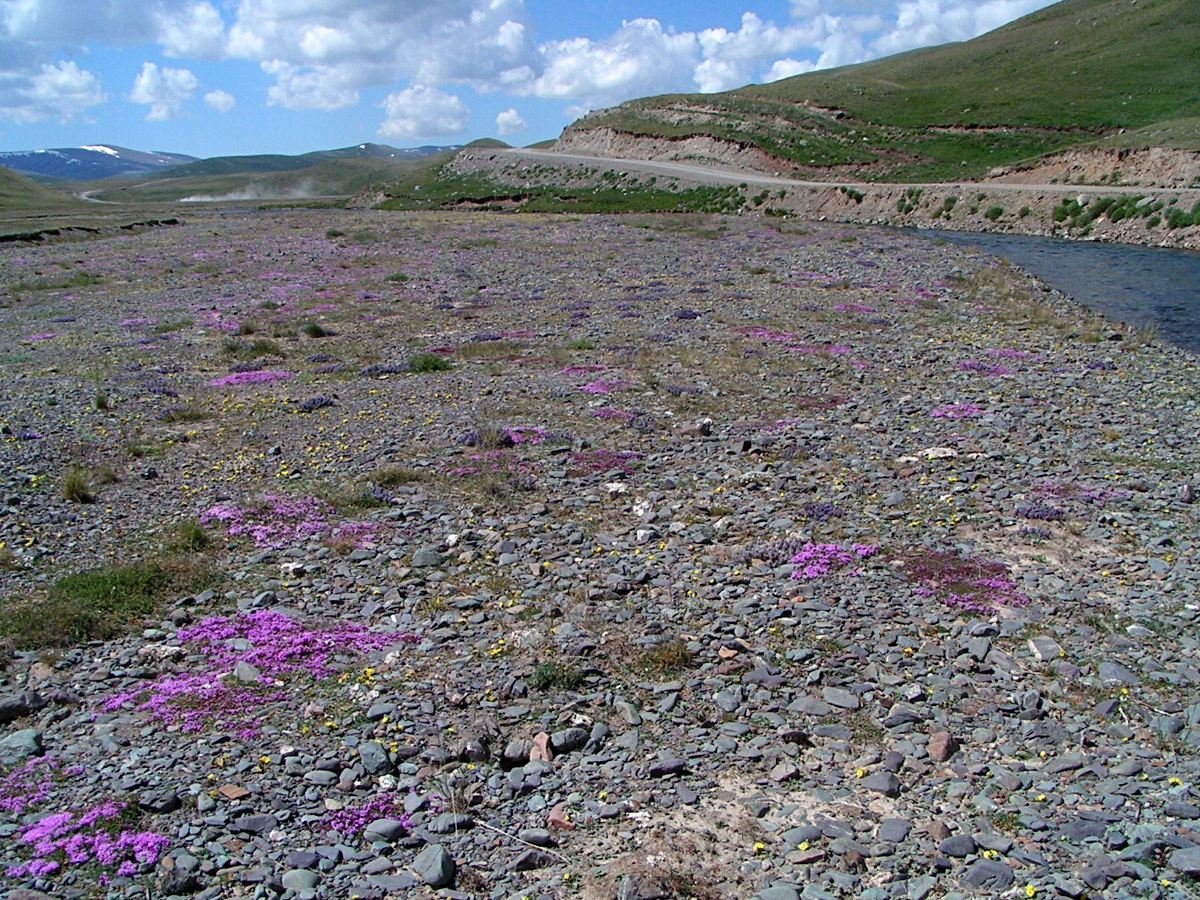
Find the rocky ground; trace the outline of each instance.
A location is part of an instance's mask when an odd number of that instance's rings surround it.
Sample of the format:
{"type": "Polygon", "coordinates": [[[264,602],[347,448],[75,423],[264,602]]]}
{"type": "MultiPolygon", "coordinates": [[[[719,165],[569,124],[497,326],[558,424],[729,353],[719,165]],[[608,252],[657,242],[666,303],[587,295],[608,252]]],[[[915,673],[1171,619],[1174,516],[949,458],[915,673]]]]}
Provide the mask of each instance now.
{"type": "Polygon", "coordinates": [[[3,614],[40,599],[65,574],[146,558],[181,521],[215,543],[190,545],[217,572],[211,586],[175,597],[126,637],[40,651],[17,635],[0,690],[0,856],[9,897],[669,897],[1194,897],[1200,868],[1200,667],[1198,663],[1196,358],[1096,316],[992,260],[896,232],[750,218],[433,215],[300,211],[198,213],[180,225],[89,241],[0,248],[3,614]],[[72,466],[94,502],[63,484],[72,466]]]}

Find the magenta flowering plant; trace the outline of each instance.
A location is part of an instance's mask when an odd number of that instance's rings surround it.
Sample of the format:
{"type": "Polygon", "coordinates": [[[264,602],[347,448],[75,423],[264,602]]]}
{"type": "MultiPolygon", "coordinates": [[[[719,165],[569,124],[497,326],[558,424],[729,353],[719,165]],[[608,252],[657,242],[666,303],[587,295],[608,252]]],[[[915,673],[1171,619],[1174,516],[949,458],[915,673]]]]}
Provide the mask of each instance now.
{"type": "Polygon", "coordinates": [[[961,556],[953,552],[921,548],[908,553],[900,558],[902,570],[907,578],[917,584],[913,592],[922,597],[936,599],[950,607],[971,612],[993,612],[1002,607],[1024,607],[1030,603],[1029,597],[1021,592],[1009,574],[1007,567],[1001,562],[961,556]]]}
{"type": "Polygon", "coordinates": [[[930,411],[930,416],[937,418],[944,418],[950,420],[958,420],[968,418],[975,418],[984,415],[985,411],[982,407],[972,403],[949,403],[936,407],[930,411]]]}
{"type": "Polygon", "coordinates": [[[44,804],[52,795],[59,775],[60,763],[55,757],[49,756],[31,758],[7,772],[0,781],[0,811],[21,815],[44,804]]]}
{"type": "Polygon", "coordinates": [[[225,525],[229,535],[234,537],[249,536],[258,547],[278,548],[316,537],[344,534],[361,540],[374,540],[379,528],[364,524],[360,527],[352,527],[357,523],[344,523],[337,527],[329,521],[335,512],[330,505],[312,497],[292,498],[276,494],[266,494],[259,503],[247,506],[231,503],[218,504],[204,511],[200,517],[201,524],[221,523],[225,525]]]}
{"type": "Polygon", "coordinates": [[[327,828],[344,836],[356,836],[361,834],[369,823],[381,818],[395,818],[407,832],[412,829],[411,815],[403,811],[403,807],[392,794],[382,794],[374,797],[363,804],[344,808],[330,813],[326,820],[327,828]]]}
{"type": "Polygon", "coordinates": [[[845,568],[857,561],[868,559],[878,554],[880,548],[876,545],[854,543],[848,548],[838,544],[808,542],[790,560],[796,567],[791,577],[796,580],[815,580],[845,568]]]}
{"type": "Polygon", "coordinates": [[[143,867],[155,865],[171,844],[171,839],[164,835],[131,827],[137,811],[124,802],[109,800],[83,811],[65,811],[49,814],[20,830],[17,836],[18,848],[30,854],[26,861],[6,869],[7,876],[14,878],[51,876],[72,866],[95,865],[125,877],[136,875],[143,867]]]}
{"type": "Polygon", "coordinates": [[[290,379],[294,376],[290,372],[274,370],[259,370],[255,371],[238,372],[213,379],[209,382],[210,386],[219,387],[267,383],[290,379]]]}
{"type": "Polygon", "coordinates": [[[584,385],[580,389],[585,393],[596,395],[603,395],[624,390],[632,386],[630,382],[617,379],[605,379],[597,379],[584,385]]]}
{"type": "Polygon", "coordinates": [[[203,660],[190,672],[163,676],[148,685],[110,698],[103,707],[109,711],[131,706],[185,732],[197,732],[212,727],[235,732],[242,739],[254,738],[261,725],[263,704],[288,702],[293,693],[284,688],[287,680],[300,675],[319,680],[333,675],[350,659],[400,643],[414,643],[420,639],[408,632],[372,632],[357,624],[345,623],[312,627],[276,611],[257,611],[229,617],[212,617],[192,627],[181,629],[177,636],[203,660]],[[257,681],[230,677],[235,670],[246,665],[259,674],[257,681]]]}

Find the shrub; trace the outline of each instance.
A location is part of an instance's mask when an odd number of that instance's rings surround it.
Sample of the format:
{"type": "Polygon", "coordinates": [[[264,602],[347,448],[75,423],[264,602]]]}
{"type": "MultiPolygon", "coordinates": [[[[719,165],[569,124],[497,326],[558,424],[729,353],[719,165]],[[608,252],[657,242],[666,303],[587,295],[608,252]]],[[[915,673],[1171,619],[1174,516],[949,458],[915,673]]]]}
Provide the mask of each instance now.
{"type": "Polygon", "coordinates": [[[94,396],[93,403],[94,408],[99,411],[107,411],[111,409],[111,405],[109,396],[104,390],[98,390],[94,396]]]}
{"type": "Polygon", "coordinates": [[[695,660],[684,639],[676,637],[646,650],[638,657],[635,668],[643,674],[662,676],[672,675],[690,668],[695,660]]]}
{"type": "Polygon", "coordinates": [[[573,690],[581,684],[584,678],[583,674],[574,666],[568,663],[552,662],[538,664],[529,680],[529,685],[538,690],[546,690],[552,688],[563,690],[573,690]]]}
{"type": "Polygon", "coordinates": [[[78,467],[74,467],[67,472],[64,479],[62,493],[63,499],[77,503],[92,503],[96,499],[85,471],[78,467]]]}
{"type": "Polygon", "coordinates": [[[454,364],[449,360],[432,353],[418,353],[408,361],[408,371],[415,373],[426,373],[451,370],[454,364]]]}
{"type": "Polygon", "coordinates": [[[994,222],[1000,218],[1004,213],[1004,209],[999,206],[991,206],[985,213],[985,217],[994,222]]]}

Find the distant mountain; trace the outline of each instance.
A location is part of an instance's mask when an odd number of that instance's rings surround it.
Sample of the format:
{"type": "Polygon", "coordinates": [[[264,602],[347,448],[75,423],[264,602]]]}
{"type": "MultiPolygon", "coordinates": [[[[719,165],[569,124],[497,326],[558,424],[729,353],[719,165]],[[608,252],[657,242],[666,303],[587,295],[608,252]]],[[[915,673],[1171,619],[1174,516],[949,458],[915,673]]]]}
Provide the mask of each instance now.
{"type": "Polygon", "coordinates": [[[403,149],[380,144],[364,143],[349,147],[331,150],[317,151],[299,155],[258,155],[217,157],[196,161],[158,173],[163,177],[169,178],[256,173],[268,173],[294,171],[308,168],[320,163],[332,160],[359,159],[380,159],[400,161],[416,160],[448,151],[461,149],[457,146],[449,147],[426,146],[403,149]]]}
{"type": "Polygon", "coordinates": [[[0,152],[0,165],[36,178],[67,179],[77,181],[87,181],[154,174],[168,168],[195,162],[197,157],[174,153],[139,151],[113,145],[91,145],[83,147],[0,152]]]}

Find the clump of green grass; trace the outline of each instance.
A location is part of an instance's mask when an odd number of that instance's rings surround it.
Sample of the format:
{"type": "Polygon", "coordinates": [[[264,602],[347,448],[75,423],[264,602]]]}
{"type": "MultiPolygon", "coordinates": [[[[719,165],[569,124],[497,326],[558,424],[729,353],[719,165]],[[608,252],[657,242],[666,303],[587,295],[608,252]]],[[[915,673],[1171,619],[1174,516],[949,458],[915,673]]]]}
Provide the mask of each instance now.
{"type": "Polygon", "coordinates": [[[403,283],[411,280],[411,276],[403,272],[396,272],[386,277],[384,280],[388,282],[397,283],[403,283]]]}
{"type": "Polygon", "coordinates": [[[681,672],[692,667],[694,658],[685,641],[678,637],[648,649],[641,653],[636,659],[635,668],[643,674],[663,677],[681,672]]]}
{"type": "Polygon", "coordinates": [[[194,402],[191,402],[170,407],[159,414],[159,421],[168,424],[176,424],[193,423],[205,420],[209,417],[208,411],[194,402]]]}
{"type": "Polygon", "coordinates": [[[128,631],[146,617],[155,613],[172,597],[199,589],[211,580],[211,573],[202,560],[187,556],[169,556],[156,559],[94,569],[63,577],[53,583],[44,597],[28,599],[0,609],[0,633],[18,649],[29,650],[71,646],[93,640],[108,640],[128,631]]]}
{"type": "Polygon", "coordinates": [[[173,537],[169,544],[170,548],[178,552],[199,553],[208,549],[212,544],[212,538],[208,531],[195,519],[186,519],[175,526],[173,537]]]}
{"type": "Polygon", "coordinates": [[[92,503],[96,499],[87,473],[81,467],[72,467],[67,473],[64,478],[62,490],[62,498],[70,502],[85,504],[92,503]]]}
{"type": "Polygon", "coordinates": [[[984,214],[987,219],[994,222],[998,220],[1004,213],[1003,207],[997,205],[989,207],[984,214]]]}
{"type": "Polygon", "coordinates": [[[99,411],[107,411],[111,409],[111,401],[107,392],[102,390],[97,390],[93,398],[93,407],[99,411]]]}
{"type": "Polygon", "coordinates": [[[151,330],[152,334],[158,335],[175,332],[194,325],[194,319],[185,317],[171,320],[157,324],[151,330]]]}
{"type": "Polygon", "coordinates": [[[417,353],[408,362],[408,368],[411,373],[427,373],[443,371],[447,371],[453,368],[453,363],[444,357],[431,353],[417,353]]]}
{"type": "Polygon", "coordinates": [[[308,337],[316,339],[329,336],[333,333],[318,323],[310,322],[303,325],[301,328],[302,333],[308,337]]]}
{"type": "Polygon", "coordinates": [[[249,342],[226,338],[222,343],[222,354],[243,361],[249,361],[265,356],[271,356],[281,358],[287,357],[286,351],[275,341],[269,338],[257,338],[249,342]]]}
{"type": "Polygon", "coordinates": [[[568,345],[568,349],[579,351],[587,351],[595,348],[594,342],[585,338],[582,338],[571,341],[568,345]]]}
{"type": "Polygon", "coordinates": [[[378,469],[368,477],[370,481],[382,488],[394,488],[424,480],[426,474],[414,468],[394,466],[389,466],[378,469]]]}
{"type": "Polygon", "coordinates": [[[344,236],[345,232],[337,228],[328,228],[325,233],[326,238],[331,239],[344,236]]]}
{"type": "Polygon", "coordinates": [[[551,661],[538,664],[529,680],[529,685],[537,690],[546,690],[553,688],[564,690],[574,690],[584,681],[584,675],[578,668],[568,663],[551,661]]]}

